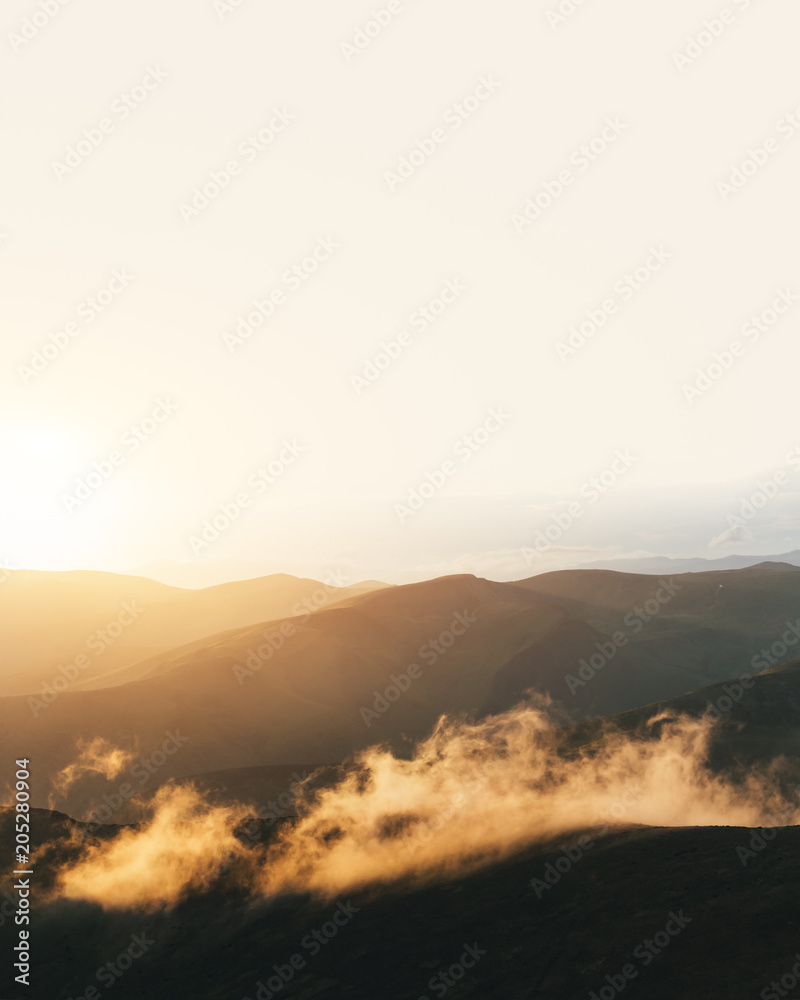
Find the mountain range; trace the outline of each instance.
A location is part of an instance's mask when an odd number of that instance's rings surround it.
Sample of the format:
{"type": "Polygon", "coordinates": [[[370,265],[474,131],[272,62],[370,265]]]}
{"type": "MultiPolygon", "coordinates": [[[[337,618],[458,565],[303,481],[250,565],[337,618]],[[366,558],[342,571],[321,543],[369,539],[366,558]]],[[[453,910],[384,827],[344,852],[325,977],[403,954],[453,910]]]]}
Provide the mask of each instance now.
{"type": "MultiPolygon", "coordinates": [[[[792,659],[800,630],[800,568],[769,563],[741,570],[657,578],[602,570],[562,571],[513,583],[497,583],[465,574],[402,586],[335,591],[328,604],[323,586],[292,578],[264,579],[187,594],[127,577],[101,581],[24,580],[0,593],[18,643],[37,619],[18,608],[27,589],[42,608],[43,595],[55,603],[67,596],[52,641],[66,649],[66,626],[81,637],[97,619],[97,594],[105,594],[101,617],[126,600],[150,600],[147,657],[132,662],[107,661],[103,672],[78,672],[71,682],[52,659],[35,684],[33,660],[24,664],[30,693],[0,697],[0,728],[25,742],[43,772],[52,776],[73,762],[80,746],[100,738],[146,764],[169,740],[180,734],[179,747],[147,778],[147,789],[171,779],[242,769],[336,764],[374,743],[385,743],[400,752],[425,736],[443,714],[481,718],[543,694],[568,723],[612,715],[752,673],[792,659]],[[174,633],[185,636],[192,620],[201,637],[152,653],[156,640],[166,642],[166,623],[174,610],[174,633]],[[230,622],[267,609],[288,608],[291,614],[231,627],[230,622]],[[308,611],[296,605],[316,592],[321,602],[308,611]],[[215,624],[225,623],[223,631],[206,634],[215,624]]],[[[80,817],[106,780],[91,772],[71,786],[57,806],[80,817]]],[[[52,791],[43,784],[34,789],[38,807],[53,802],[52,791]]],[[[130,639],[124,649],[124,661],[144,646],[130,639]]]]}
{"type": "MultiPolygon", "coordinates": [[[[28,995],[35,1000],[96,1000],[106,988],[122,998],[191,996],[211,1000],[334,997],[507,997],[513,1000],[631,997],[698,1000],[784,996],[773,987],[796,961],[797,828],[776,814],[771,828],[639,822],[634,816],[516,844],[512,825],[516,807],[498,785],[492,822],[513,845],[493,856],[414,879],[389,872],[379,883],[354,875],[351,889],[337,894],[295,890],[260,895],[245,860],[217,861],[202,884],[156,907],[58,896],[59,872],[118,843],[128,859],[133,837],[166,824],[163,850],[185,845],[188,861],[216,808],[238,817],[235,834],[249,856],[293,837],[302,799],[352,802],[354,830],[370,823],[361,797],[391,757],[398,776],[446,716],[456,726],[426,761],[435,790],[437,761],[459,746],[470,762],[462,780],[491,753],[503,761],[516,712],[531,708],[550,717],[556,750],[537,780],[563,787],[548,771],[578,757],[589,770],[616,740],[633,775],[672,724],[690,726],[691,740],[663,752],[664,800],[679,817],[682,788],[667,780],[675,772],[707,783],[758,795],[773,785],[791,804],[800,788],[800,567],[769,560],[746,568],[656,576],[597,569],[562,571],[504,584],[462,574],[394,588],[372,582],[341,588],[291,577],[270,577],[191,592],[114,574],[16,574],[0,588],[0,606],[12,656],[0,702],[0,732],[6,758],[29,757],[35,841],[37,979],[28,995]],[[65,671],[92,636],[136,602],[141,612],[87,668],[65,671]],[[184,785],[200,797],[196,811],[144,827],[138,802],[164,803],[184,785]],[[469,748],[469,725],[504,735],[469,748]],[[357,756],[375,746],[369,778],[357,756]],[[710,739],[706,760],[692,750],[705,735],[710,739]]],[[[390,806],[367,851],[395,838],[398,855],[414,809],[390,806]]],[[[457,821],[452,832],[476,830],[482,803],[456,796],[439,822],[457,821]]],[[[348,826],[329,819],[316,826],[308,863],[346,834],[348,826]]],[[[13,810],[0,809],[0,851],[13,858],[13,810]]],[[[13,913],[11,867],[2,870],[0,925],[13,913]]],[[[167,883],[172,875],[154,853],[137,877],[167,883]]],[[[580,794],[620,777],[601,766],[580,794]]]]}

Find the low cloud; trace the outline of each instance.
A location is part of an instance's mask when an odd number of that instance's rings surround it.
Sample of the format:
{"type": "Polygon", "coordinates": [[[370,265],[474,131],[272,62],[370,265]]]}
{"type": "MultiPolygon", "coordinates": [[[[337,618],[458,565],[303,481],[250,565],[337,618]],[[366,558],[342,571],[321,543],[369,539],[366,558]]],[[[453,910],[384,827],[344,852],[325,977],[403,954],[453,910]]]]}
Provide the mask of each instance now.
{"type": "Polygon", "coordinates": [[[543,709],[525,707],[477,723],[443,717],[411,759],[402,759],[379,747],[362,752],[340,782],[298,802],[299,817],[285,827],[272,845],[245,848],[232,831],[250,812],[244,805],[209,805],[191,785],[162,788],[150,806],[150,818],[107,842],[93,844],[59,873],[59,892],[70,899],[87,899],[108,907],[138,906],[146,909],[171,905],[199,886],[222,860],[233,858],[243,886],[264,899],[287,891],[310,892],[326,899],[372,883],[415,882],[454,875],[497,860],[526,846],[605,823],[610,827],[637,824],[656,826],[768,826],[776,814],[796,824],[800,810],[780,796],[776,769],[758,769],[735,781],[711,772],[706,763],[715,727],[706,719],[654,716],[637,736],[609,730],[592,745],[567,754],[560,745],[561,732],[543,709]]]}
{"type": "Polygon", "coordinates": [[[708,548],[715,548],[727,545],[754,542],[754,537],[745,524],[737,524],[713,538],[708,544],[708,548]]]}

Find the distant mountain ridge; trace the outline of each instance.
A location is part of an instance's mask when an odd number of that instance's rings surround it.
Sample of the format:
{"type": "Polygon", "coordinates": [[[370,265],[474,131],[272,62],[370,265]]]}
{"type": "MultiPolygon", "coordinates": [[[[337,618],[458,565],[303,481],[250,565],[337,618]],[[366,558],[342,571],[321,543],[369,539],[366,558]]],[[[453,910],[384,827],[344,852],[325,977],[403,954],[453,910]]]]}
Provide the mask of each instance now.
{"type": "Polygon", "coordinates": [[[582,564],[577,569],[602,569],[633,573],[650,574],[702,572],[742,569],[764,563],[775,563],[800,568],[800,549],[779,555],[760,555],[756,556],[732,555],[715,559],[697,558],[677,558],[657,556],[598,561],[582,564]]]}

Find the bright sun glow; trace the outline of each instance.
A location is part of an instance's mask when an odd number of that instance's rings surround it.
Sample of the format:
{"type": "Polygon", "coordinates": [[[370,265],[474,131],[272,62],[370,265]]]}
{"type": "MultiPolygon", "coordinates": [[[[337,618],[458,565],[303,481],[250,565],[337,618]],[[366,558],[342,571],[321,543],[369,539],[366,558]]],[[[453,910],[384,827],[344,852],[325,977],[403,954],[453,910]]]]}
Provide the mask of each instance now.
{"type": "Polygon", "coordinates": [[[47,569],[60,568],[71,561],[70,552],[74,540],[69,515],[60,499],[64,491],[81,471],[90,450],[85,443],[58,427],[41,425],[6,426],[0,434],[0,467],[3,473],[3,487],[0,491],[0,522],[5,527],[0,557],[7,566],[47,569]]]}

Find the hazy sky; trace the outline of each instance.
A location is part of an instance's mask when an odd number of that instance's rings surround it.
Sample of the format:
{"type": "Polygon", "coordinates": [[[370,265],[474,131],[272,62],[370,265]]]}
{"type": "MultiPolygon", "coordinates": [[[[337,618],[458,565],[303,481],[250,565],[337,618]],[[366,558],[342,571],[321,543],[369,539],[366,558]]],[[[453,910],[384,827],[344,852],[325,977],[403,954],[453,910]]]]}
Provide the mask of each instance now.
{"type": "Polygon", "coordinates": [[[320,575],[345,564],[357,577],[468,571],[514,578],[534,571],[523,552],[556,515],[579,503],[583,512],[548,557],[556,566],[597,552],[719,555],[800,547],[797,502],[796,341],[800,308],[797,175],[800,164],[800,98],[795,59],[800,10],[794,0],[659,3],[587,0],[582,5],[546,0],[335,3],[190,1],[10,0],[3,6],[2,125],[5,144],[0,259],[3,277],[0,468],[0,559],[13,568],[143,570],[186,581],[278,571],[320,575]],[[737,529],[727,517],[763,481],[781,472],[780,493],[737,529]],[[224,508],[241,513],[216,537],[202,526],[224,508]],[[590,480],[603,474],[609,491],[592,502],[590,480]],[[695,384],[721,353],[720,378],[695,384]],[[583,322],[587,340],[559,349],[583,322]]]}

